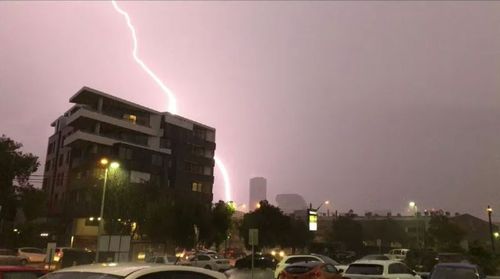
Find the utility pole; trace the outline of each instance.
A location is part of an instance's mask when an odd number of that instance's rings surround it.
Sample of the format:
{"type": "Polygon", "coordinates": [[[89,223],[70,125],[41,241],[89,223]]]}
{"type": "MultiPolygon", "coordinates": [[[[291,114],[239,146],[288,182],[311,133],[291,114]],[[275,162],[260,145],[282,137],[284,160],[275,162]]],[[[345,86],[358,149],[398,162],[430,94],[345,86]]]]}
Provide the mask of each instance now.
{"type": "Polygon", "coordinates": [[[492,251],[495,252],[495,246],[493,230],[492,221],[491,217],[493,210],[490,206],[489,204],[487,208],[487,209],[489,225],[489,234],[490,232],[491,243],[492,251]]]}

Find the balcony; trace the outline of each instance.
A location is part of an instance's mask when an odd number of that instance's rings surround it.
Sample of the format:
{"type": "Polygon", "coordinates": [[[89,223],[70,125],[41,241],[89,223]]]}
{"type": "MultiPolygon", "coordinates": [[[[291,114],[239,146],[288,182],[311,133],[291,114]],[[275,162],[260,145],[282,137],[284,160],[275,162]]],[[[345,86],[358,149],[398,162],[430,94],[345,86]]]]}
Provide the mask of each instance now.
{"type": "Polygon", "coordinates": [[[137,147],[161,152],[167,154],[171,154],[171,149],[162,149],[164,148],[158,150],[150,147],[151,146],[141,144],[133,143],[119,138],[115,138],[78,130],[65,138],[64,142],[64,146],[68,146],[78,141],[84,141],[91,142],[103,145],[112,146],[117,143],[123,143],[128,145],[137,147]]]}
{"type": "Polygon", "coordinates": [[[85,107],[81,107],[74,111],[69,115],[66,121],[68,125],[74,124],[78,119],[82,118],[86,118],[94,120],[116,126],[138,132],[148,135],[153,136],[157,136],[158,132],[152,128],[142,125],[133,123],[124,119],[109,115],[104,113],[100,113],[89,108],[85,107]]]}

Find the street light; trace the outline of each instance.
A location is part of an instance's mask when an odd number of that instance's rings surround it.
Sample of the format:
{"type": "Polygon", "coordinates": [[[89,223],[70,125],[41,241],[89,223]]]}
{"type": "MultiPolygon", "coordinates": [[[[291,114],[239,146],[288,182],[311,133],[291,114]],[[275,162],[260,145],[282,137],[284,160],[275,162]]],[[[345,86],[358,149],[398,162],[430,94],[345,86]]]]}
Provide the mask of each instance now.
{"type": "Polygon", "coordinates": [[[106,158],[102,158],[100,161],[101,166],[105,168],[104,180],[103,185],[102,197],[101,201],[100,214],[98,218],[98,224],[97,243],[95,259],[96,264],[97,263],[99,258],[99,241],[103,228],[103,215],[105,200],[107,181],[108,173],[109,169],[118,169],[119,167],[119,163],[117,162],[113,162],[109,163],[109,160],[106,158]]]}
{"type": "Polygon", "coordinates": [[[495,248],[494,237],[495,237],[493,233],[492,221],[491,217],[493,210],[490,206],[491,205],[488,205],[486,210],[488,215],[489,225],[489,230],[491,239],[491,243],[492,251],[495,252],[495,248]]]}
{"type": "Polygon", "coordinates": [[[421,248],[420,247],[419,230],[418,210],[417,204],[414,201],[410,201],[408,205],[409,205],[410,210],[414,211],[413,212],[413,216],[415,217],[416,225],[416,233],[417,247],[421,248]]]}
{"type": "Polygon", "coordinates": [[[319,210],[324,204],[328,205],[330,203],[329,200],[325,200],[327,201],[323,201],[316,210],[316,211],[320,211],[319,210]]]}

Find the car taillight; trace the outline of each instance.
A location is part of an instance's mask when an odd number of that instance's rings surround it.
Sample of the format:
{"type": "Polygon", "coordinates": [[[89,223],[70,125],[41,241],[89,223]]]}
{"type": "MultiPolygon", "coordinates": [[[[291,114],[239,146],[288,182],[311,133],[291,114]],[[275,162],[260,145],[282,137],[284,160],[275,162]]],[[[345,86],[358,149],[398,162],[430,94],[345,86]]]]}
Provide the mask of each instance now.
{"type": "Polygon", "coordinates": [[[310,276],[310,277],[317,278],[321,277],[321,272],[317,271],[315,271],[311,273],[310,276]]]}

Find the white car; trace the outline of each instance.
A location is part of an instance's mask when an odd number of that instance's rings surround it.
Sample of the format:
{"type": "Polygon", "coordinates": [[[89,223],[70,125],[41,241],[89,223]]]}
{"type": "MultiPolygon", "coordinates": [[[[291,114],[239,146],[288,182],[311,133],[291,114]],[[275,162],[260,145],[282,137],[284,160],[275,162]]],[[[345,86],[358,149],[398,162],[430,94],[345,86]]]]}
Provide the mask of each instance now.
{"type": "Polygon", "coordinates": [[[35,263],[44,262],[46,257],[46,253],[42,249],[31,247],[21,247],[23,248],[18,248],[17,251],[18,256],[26,257],[30,263],[35,263]]]}
{"type": "Polygon", "coordinates": [[[359,260],[349,265],[349,266],[345,271],[343,275],[344,277],[352,279],[378,278],[391,279],[421,279],[421,277],[403,263],[399,261],[395,260],[359,260]]]}
{"type": "Polygon", "coordinates": [[[408,254],[409,249],[391,249],[388,254],[384,254],[387,256],[392,260],[399,260],[401,261],[405,259],[406,257],[407,252],[408,254]]]}
{"type": "Polygon", "coordinates": [[[47,279],[226,279],[224,274],[217,272],[200,268],[174,265],[154,264],[126,263],[104,263],[98,264],[76,266],[63,269],[47,274],[40,278],[47,279]]]}
{"type": "Polygon", "coordinates": [[[199,254],[192,256],[189,260],[189,261],[192,266],[219,271],[223,272],[230,269],[232,267],[231,266],[228,259],[225,259],[217,255],[207,254],[199,254]]]}
{"type": "Polygon", "coordinates": [[[178,261],[177,257],[168,255],[163,255],[165,256],[153,256],[147,259],[146,262],[148,263],[167,264],[176,264],[178,261]]]}
{"type": "Polygon", "coordinates": [[[280,274],[285,268],[287,266],[294,263],[303,262],[311,262],[316,261],[325,263],[329,263],[333,265],[342,273],[348,266],[341,265],[334,260],[326,256],[317,254],[311,254],[309,255],[295,255],[285,256],[277,265],[274,274],[274,278],[278,278],[280,274]]]}

